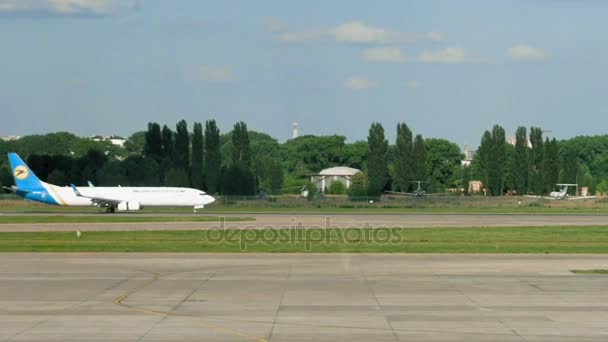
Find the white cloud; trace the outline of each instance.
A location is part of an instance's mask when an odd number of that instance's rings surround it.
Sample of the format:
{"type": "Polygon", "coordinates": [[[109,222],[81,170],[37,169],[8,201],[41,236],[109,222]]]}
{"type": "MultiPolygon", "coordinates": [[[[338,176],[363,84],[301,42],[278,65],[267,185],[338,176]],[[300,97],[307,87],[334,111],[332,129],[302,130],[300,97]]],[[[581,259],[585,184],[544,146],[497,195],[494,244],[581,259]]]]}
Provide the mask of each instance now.
{"type": "Polygon", "coordinates": [[[450,47],[435,51],[423,51],[414,56],[408,56],[402,52],[399,48],[391,47],[382,47],[378,48],[372,48],[365,50],[362,54],[363,58],[370,61],[377,62],[384,62],[399,63],[408,62],[431,63],[439,63],[454,64],[472,62],[466,58],[465,50],[462,48],[450,48],[450,47]]]}
{"type": "Polygon", "coordinates": [[[343,86],[349,89],[356,90],[363,90],[376,87],[378,86],[377,83],[373,82],[366,78],[361,76],[351,76],[343,82],[343,86]]]}
{"type": "Polygon", "coordinates": [[[441,50],[435,51],[425,51],[421,53],[417,56],[416,60],[423,63],[449,63],[453,64],[466,62],[465,53],[464,48],[456,48],[448,47],[441,50]]]}
{"type": "Polygon", "coordinates": [[[383,44],[399,42],[408,42],[415,41],[416,37],[412,34],[389,30],[382,28],[369,26],[359,21],[353,21],[341,25],[331,31],[336,42],[362,44],[383,44]]]}
{"type": "Polygon", "coordinates": [[[279,35],[279,39],[288,42],[294,43],[327,40],[349,44],[384,44],[414,42],[417,38],[415,34],[397,31],[384,28],[371,26],[359,21],[351,21],[333,28],[317,29],[293,32],[286,32],[279,35]]]}
{"type": "Polygon", "coordinates": [[[229,82],[234,80],[234,72],[229,68],[223,67],[201,66],[198,71],[199,71],[198,76],[199,74],[200,79],[206,82],[220,83],[224,83],[229,82]]]}
{"type": "Polygon", "coordinates": [[[510,60],[517,61],[526,61],[541,62],[546,59],[545,53],[541,50],[527,45],[519,44],[521,45],[516,45],[508,49],[508,55],[510,60]]]}
{"type": "Polygon", "coordinates": [[[379,62],[390,62],[397,63],[406,61],[405,57],[399,48],[391,47],[381,47],[377,48],[372,48],[365,50],[362,54],[364,58],[370,61],[379,62]]]}
{"type": "Polygon", "coordinates": [[[444,38],[442,34],[438,32],[428,32],[426,36],[427,36],[428,39],[435,42],[439,42],[443,40],[444,38]]]}
{"type": "Polygon", "coordinates": [[[101,15],[106,15],[127,9],[135,9],[139,8],[141,4],[141,0],[0,0],[0,13],[20,13],[24,14],[31,13],[45,13],[57,15],[76,15],[80,14],[101,15]]]}

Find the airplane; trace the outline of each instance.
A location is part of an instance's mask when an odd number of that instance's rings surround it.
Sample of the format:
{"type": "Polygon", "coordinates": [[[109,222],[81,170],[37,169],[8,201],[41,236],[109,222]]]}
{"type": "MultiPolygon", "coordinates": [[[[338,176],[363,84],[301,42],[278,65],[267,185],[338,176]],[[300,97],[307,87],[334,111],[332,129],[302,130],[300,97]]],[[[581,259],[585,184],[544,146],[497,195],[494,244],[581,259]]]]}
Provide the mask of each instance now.
{"type": "Polygon", "coordinates": [[[426,192],[421,186],[422,183],[429,183],[425,181],[411,181],[409,182],[417,184],[417,189],[410,193],[406,192],[385,191],[386,194],[401,195],[410,196],[421,197],[429,195],[437,195],[435,194],[427,194],[426,192]]]}
{"type": "Polygon", "coordinates": [[[200,190],[189,188],[167,187],[95,187],[89,182],[88,187],[77,188],[74,184],[69,187],[62,187],[43,182],[36,176],[16,153],[10,152],[8,156],[16,186],[4,188],[27,200],[61,206],[93,206],[106,209],[107,214],[117,211],[138,211],[146,207],[178,207],[194,207],[194,212],[216,201],[213,197],[200,190]]]}
{"type": "Polygon", "coordinates": [[[597,197],[595,196],[572,196],[568,195],[568,188],[571,186],[578,187],[578,184],[571,184],[561,183],[556,185],[561,188],[557,191],[550,192],[549,196],[542,196],[524,195],[524,197],[531,198],[535,198],[553,200],[579,200],[592,199],[597,197]]]}

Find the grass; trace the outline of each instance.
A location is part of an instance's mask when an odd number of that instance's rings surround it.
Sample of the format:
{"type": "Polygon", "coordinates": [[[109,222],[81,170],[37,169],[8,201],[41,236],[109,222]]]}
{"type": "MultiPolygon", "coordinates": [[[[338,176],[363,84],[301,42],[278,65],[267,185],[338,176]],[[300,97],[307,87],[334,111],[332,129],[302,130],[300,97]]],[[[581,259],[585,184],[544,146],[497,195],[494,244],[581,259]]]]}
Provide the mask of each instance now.
{"type": "MultiPolygon", "coordinates": [[[[48,215],[20,216],[0,215],[0,224],[31,224],[54,223],[135,223],[158,222],[211,222],[220,220],[217,216],[196,216],[192,215],[168,216],[140,216],[118,215],[111,215],[102,214],[98,215],[77,216],[59,215],[48,215]]],[[[243,217],[226,217],[222,220],[233,222],[238,221],[253,221],[256,219],[243,217]]]]}
{"type": "Polygon", "coordinates": [[[356,253],[362,252],[369,253],[608,253],[608,227],[584,227],[456,228],[408,229],[332,229],[286,230],[158,231],[84,232],[79,240],[73,232],[0,233],[0,252],[208,252],[267,252],[272,253],[297,252],[337,253],[341,252],[356,253]]]}
{"type": "MultiPolygon", "coordinates": [[[[589,214],[608,213],[608,198],[586,201],[560,201],[532,200],[520,197],[483,197],[479,196],[467,197],[454,196],[424,199],[406,198],[384,198],[379,202],[352,202],[345,198],[337,198],[329,197],[322,201],[311,201],[285,196],[281,196],[272,201],[259,199],[251,200],[228,200],[221,198],[215,203],[200,211],[206,214],[248,214],[266,213],[299,214],[314,213],[327,214],[375,214],[434,213],[531,214],[589,214]]],[[[101,213],[103,209],[83,207],[64,207],[45,205],[11,197],[12,198],[0,200],[0,212],[49,213],[101,213]]],[[[147,208],[142,212],[153,213],[192,213],[192,208],[147,208]]]]}
{"type": "Polygon", "coordinates": [[[608,269],[592,269],[590,270],[573,270],[570,272],[577,274],[599,274],[608,275],[608,269]]]}

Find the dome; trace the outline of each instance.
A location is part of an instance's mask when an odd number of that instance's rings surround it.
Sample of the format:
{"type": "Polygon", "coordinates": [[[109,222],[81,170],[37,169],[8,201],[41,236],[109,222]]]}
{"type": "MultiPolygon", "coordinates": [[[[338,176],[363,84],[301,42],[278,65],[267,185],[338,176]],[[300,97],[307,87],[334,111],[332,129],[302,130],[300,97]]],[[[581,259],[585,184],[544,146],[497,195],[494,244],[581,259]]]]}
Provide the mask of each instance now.
{"type": "Polygon", "coordinates": [[[337,167],[333,167],[322,170],[319,174],[321,175],[332,176],[352,176],[362,171],[359,170],[354,168],[343,166],[335,166],[337,167]]]}

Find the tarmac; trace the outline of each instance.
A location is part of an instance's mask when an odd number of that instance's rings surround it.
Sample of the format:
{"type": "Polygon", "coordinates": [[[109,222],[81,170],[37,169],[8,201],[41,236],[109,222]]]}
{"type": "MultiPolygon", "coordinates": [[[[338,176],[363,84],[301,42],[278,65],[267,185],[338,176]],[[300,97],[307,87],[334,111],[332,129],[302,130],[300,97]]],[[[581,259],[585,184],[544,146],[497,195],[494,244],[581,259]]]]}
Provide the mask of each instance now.
{"type": "MultiPolygon", "coordinates": [[[[211,229],[240,229],[251,228],[255,229],[270,228],[280,229],[305,228],[340,228],[393,227],[412,228],[435,227],[504,227],[511,226],[515,227],[530,226],[581,226],[608,225],[608,215],[602,214],[582,214],[578,215],[568,214],[234,214],[218,215],[209,215],[217,217],[217,221],[203,222],[171,222],[121,223],[72,223],[0,224],[0,232],[72,231],[77,229],[81,231],[118,230],[188,230],[211,229]],[[255,221],[232,222],[223,220],[223,217],[253,217],[255,221]]],[[[171,216],[171,214],[113,214],[131,216],[171,216]]],[[[32,216],[37,214],[18,213],[4,213],[0,215],[23,216],[32,216]]],[[[65,216],[86,215],[84,214],[44,214],[44,216],[55,215],[65,216]]],[[[101,217],[106,214],[96,214],[101,217]]]]}
{"type": "Polygon", "coordinates": [[[570,269],[608,269],[608,258],[604,255],[524,255],[280,254],[0,254],[0,341],[355,341],[608,341],[608,276],[571,274],[570,269]]]}

